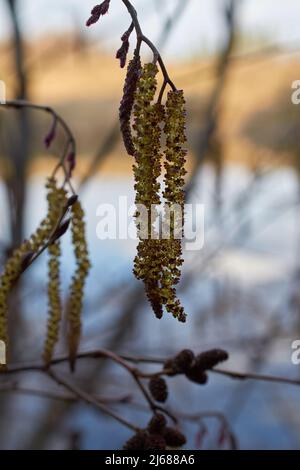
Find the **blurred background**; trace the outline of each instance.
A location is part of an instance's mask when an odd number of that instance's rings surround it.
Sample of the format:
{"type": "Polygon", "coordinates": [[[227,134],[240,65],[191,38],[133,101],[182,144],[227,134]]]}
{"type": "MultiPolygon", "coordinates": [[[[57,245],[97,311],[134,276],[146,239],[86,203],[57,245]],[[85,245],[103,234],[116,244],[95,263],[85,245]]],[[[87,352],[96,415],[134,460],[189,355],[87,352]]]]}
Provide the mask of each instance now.
{"type": "MultiPolygon", "coordinates": [[[[69,124],[75,135],[79,152],[75,183],[86,211],[89,244],[93,266],[88,282],[84,313],[83,350],[101,347],[128,353],[164,357],[188,347],[198,352],[213,347],[222,347],[231,354],[225,368],[300,378],[300,367],[291,363],[291,343],[300,337],[300,225],[300,107],[292,103],[292,83],[300,78],[300,3],[296,0],[177,0],[134,0],[144,31],[160,49],[177,87],[185,90],[187,102],[188,163],[187,202],[205,204],[205,242],[202,250],[186,252],[179,294],[188,314],[188,322],[183,325],[166,316],[160,322],[155,319],[146,301],[142,285],[133,278],[132,267],[137,242],[131,240],[99,240],[96,235],[98,204],[118,204],[119,196],[127,196],[130,204],[134,202],[132,160],[125,154],[120,137],[117,117],[125,73],[114,58],[120,43],[120,37],[131,22],[120,0],[111,0],[111,12],[93,28],[87,29],[85,23],[95,2],[75,0],[0,0],[0,79],[6,83],[7,99],[19,98],[53,106],[69,124]]],[[[231,447],[223,435],[225,419],[242,449],[300,449],[300,405],[298,388],[289,385],[234,381],[214,374],[204,388],[177,378],[171,379],[173,391],[168,405],[194,417],[182,424],[189,438],[187,449],[231,447]]],[[[131,433],[85,406],[6,390],[15,387],[55,391],[54,385],[40,375],[26,373],[15,378],[0,377],[0,449],[119,449],[131,433]]],[[[43,113],[30,111],[22,112],[0,108],[0,262],[2,266],[12,249],[34,230],[46,211],[44,181],[52,170],[63,145],[59,137],[49,152],[42,143],[52,123],[43,113]]],[[[46,256],[26,273],[12,299],[10,316],[14,363],[40,359],[47,318],[46,256]]],[[[130,378],[108,362],[81,362],[76,376],[85,389],[102,396],[127,398],[127,405],[114,405],[125,417],[143,425],[148,416],[130,378]]],[[[70,240],[66,235],[62,263],[65,299],[73,267],[70,240]]],[[[63,340],[56,353],[66,351],[63,340]]],[[[145,48],[143,52],[145,60],[151,57],[145,48]]]]}

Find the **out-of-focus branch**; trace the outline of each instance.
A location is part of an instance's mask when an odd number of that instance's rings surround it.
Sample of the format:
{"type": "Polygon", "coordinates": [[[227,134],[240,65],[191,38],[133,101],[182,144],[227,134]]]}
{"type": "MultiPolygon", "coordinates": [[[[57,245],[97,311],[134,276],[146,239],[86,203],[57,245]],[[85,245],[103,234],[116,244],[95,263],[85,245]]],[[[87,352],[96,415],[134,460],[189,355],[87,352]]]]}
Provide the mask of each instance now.
{"type": "Polygon", "coordinates": [[[184,12],[190,2],[190,0],[178,0],[178,2],[174,10],[171,15],[167,17],[165,21],[157,43],[159,49],[161,49],[165,46],[168,39],[171,31],[175,28],[179,20],[181,19],[184,12]]]}
{"type": "Polygon", "coordinates": [[[111,417],[117,421],[121,424],[134,431],[134,432],[138,432],[139,428],[123,418],[103,404],[101,403],[91,395],[84,391],[76,385],[63,378],[57,373],[50,369],[48,372],[48,376],[59,385],[60,385],[77,397],[81,401],[93,406],[97,410],[111,417]]]}
{"type": "MultiPolygon", "coordinates": [[[[77,355],[77,360],[88,359],[109,359],[117,363],[127,370],[130,373],[141,378],[149,378],[164,375],[168,375],[168,369],[164,369],[153,373],[144,373],[138,369],[129,365],[129,362],[136,363],[142,363],[163,365],[167,359],[150,357],[136,356],[118,354],[111,351],[98,349],[98,350],[84,352],[77,355]]],[[[210,372],[228,377],[230,378],[240,380],[252,380],[279,383],[300,386],[300,380],[280,376],[233,371],[224,369],[214,368],[210,372]]],[[[8,366],[7,370],[1,371],[1,375],[9,375],[31,371],[41,372],[45,371],[45,365],[39,362],[24,364],[8,366]]],[[[53,359],[50,364],[52,366],[68,362],[69,358],[68,356],[62,356],[53,359]]]]}
{"type": "MultiPolygon", "coordinates": [[[[6,384],[0,385],[0,393],[4,393],[11,392],[16,394],[34,397],[52,400],[58,401],[75,402],[79,400],[74,395],[70,394],[61,394],[45,390],[41,390],[34,388],[27,387],[20,385],[17,383],[8,383],[6,384]]],[[[125,404],[131,402],[132,395],[128,394],[125,394],[121,396],[108,397],[102,396],[94,396],[94,399],[104,404],[125,404]]]]}
{"type": "Polygon", "coordinates": [[[103,161],[115,147],[119,140],[120,134],[120,128],[119,121],[116,121],[112,126],[109,132],[102,143],[98,150],[96,154],[93,158],[86,173],[81,180],[79,187],[81,191],[86,185],[89,182],[90,178],[94,176],[99,167],[103,161]]]}
{"type": "Polygon", "coordinates": [[[7,0],[8,7],[10,12],[14,35],[14,42],[15,66],[17,78],[17,88],[16,95],[17,99],[25,99],[28,93],[27,92],[28,84],[27,77],[24,66],[24,46],[17,14],[17,0],[7,0]]]}
{"type": "MultiPolygon", "coordinates": [[[[103,161],[107,156],[116,146],[119,140],[120,134],[120,125],[118,119],[112,126],[106,137],[103,142],[100,146],[96,154],[93,158],[86,173],[80,183],[80,189],[83,189],[97,170],[103,161]]],[[[157,44],[160,50],[164,48],[174,28],[183,15],[184,11],[189,4],[190,0],[179,0],[177,5],[172,15],[166,19],[162,27],[157,44]]]]}
{"type": "Polygon", "coordinates": [[[206,156],[210,148],[218,123],[219,108],[220,100],[226,81],[229,58],[234,46],[235,38],[235,28],[236,24],[235,20],[236,12],[237,0],[230,0],[224,11],[224,18],[227,30],[227,40],[225,46],[222,51],[216,67],[217,79],[215,87],[211,95],[204,118],[205,128],[198,138],[195,145],[196,161],[192,176],[188,182],[186,188],[187,195],[192,192],[195,184],[199,168],[201,167],[206,156]]]}
{"type": "Polygon", "coordinates": [[[64,119],[51,107],[47,105],[41,105],[29,102],[29,101],[20,99],[16,100],[8,100],[4,103],[0,103],[0,106],[6,108],[13,108],[22,110],[23,109],[31,109],[40,111],[45,112],[51,115],[53,119],[59,123],[63,129],[66,135],[67,140],[70,144],[72,152],[76,153],[76,142],[73,134],[70,128],[64,119]]]}

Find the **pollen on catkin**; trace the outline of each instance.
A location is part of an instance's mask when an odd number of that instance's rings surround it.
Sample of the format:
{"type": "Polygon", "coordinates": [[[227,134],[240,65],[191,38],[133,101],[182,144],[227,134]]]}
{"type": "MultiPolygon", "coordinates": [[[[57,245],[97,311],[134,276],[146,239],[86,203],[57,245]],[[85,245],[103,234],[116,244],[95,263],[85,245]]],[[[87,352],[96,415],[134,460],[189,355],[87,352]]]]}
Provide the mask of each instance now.
{"type": "Polygon", "coordinates": [[[166,256],[161,282],[163,300],[167,311],[180,321],[185,323],[186,319],[186,315],[176,295],[176,286],[180,279],[180,270],[183,263],[181,240],[183,234],[184,218],[184,203],[185,199],[184,188],[184,178],[186,171],[184,167],[186,154],[186,150],[183,147],[186,141],[185,128],[185,102],[182,90],[169,91],[166,105],[165,126],[164,131],[166,136],[165,165],[165,189],[163,194],[168,214],[168,221],[169,237],[163,241],[164,249],[166,256]],[[179,208],[179,210],[173,212],[172,207],[179,208]]]}
{"type": "MultiPolygon", "coordinates": [[[[49,255],[48,270],[48,319],[46,337],[44,347],[43,359],[46,365],[49,365],[53,356],[54,348],[58,340],[62,313],[60,286],[60,257],[61,255],[60,240],[56,240],[55,242],[49,245],[48,250],[49,255]]],[[[66,192],[63,188],[58,188],[55,179],[51,177],[48,181],[47,186],[49,190],[47,198],[48,200],[48,229],[51,233],[56,228],[63,214],[64,209],[68,203],[66,192]]]]}
{"type": "MultiPolygon", "coordinates": [[[[16,249],[6,263],[4,270],[0,278],[0,338],[6,345],[6,351],[8,351],[9,341],[7,328],[8,320],[8,305],[10,293],[17,282],[24,268],[24,263],[31,259],[40,249],[48,239],[58,223],[58,215],[57,208],[50,210],[50,202],[47,216],[41,222],[35,233],[33,233],[29,239],[24,241],[19,248],[16,249]]],[[[49,178],[46,185],[48,192],[48,203],[53,197],[57,190],[55,178],[49,178]]]]}
{"type": "MultiPolygon", "coordinates": [[[[8,307],[9,297],[10,293],[18,279],[21,273],[23,260],[26,255],[31,249],[31,245],[29,241],[25,241],[19,248],[15,250],[10,258],[5,265],[4,270],[0,278],[0,340],[3,341],[6,346],[6,355],[8,350],[9,345],[8,330],[8,307]]],[[[5,366],[0,366],[0,370],[5,368],[5,366]]]]}
{"type": "Polygon", "coordinates": [[[82,326],[81,325],[81,318],[85,283],[90,269],[90,264],[85,232],[84,211],[79,201],[77,201],[72,207],[72,241],[74,248],[76,263],[76,270],[73,276],[70,288],[70,295],[67,310],[68,338],[69,356],[71,370],[74,370],[76,357],[80,339],[82,326]]]}
{"type": "Polygon", "coordinates": [[[161,318],[163,314],[163,308],[160,295],[161,257],[161,244],[154,225],[158,215],[156,208],[160,203],[160,185],[158,179],[161,173],[161,129],[160,125],[164,117],[164,110],[161,105],[153,103],[157,87],[157,79],[158,67],[151,63],[144,65],[138,84],[135,96],[134,117],[134,126],[135,136],[133,140],[135,148],[135,158],[136,162],[133,168],[134,172],[136,196],[135,202],[137,206],[142,205],[146,210],[146,214],[143,215],[145,220],[141,220],[141,215],[138,208],[136,215],[139,243],[134,264],[134,273],[136,277],[144,282],[147,296],[157,317],[161,318]]]}

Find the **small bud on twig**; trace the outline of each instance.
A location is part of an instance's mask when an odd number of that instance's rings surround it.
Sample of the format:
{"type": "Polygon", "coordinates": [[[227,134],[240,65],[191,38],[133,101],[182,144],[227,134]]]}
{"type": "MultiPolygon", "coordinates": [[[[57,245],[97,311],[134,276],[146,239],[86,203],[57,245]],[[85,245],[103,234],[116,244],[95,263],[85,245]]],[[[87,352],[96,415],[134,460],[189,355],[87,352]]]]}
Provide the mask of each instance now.
{"type": "Polygon", "coordinates": [[[57,120],[56,115],[53,119],[53,122],[49,132],[46,136],[44,140],[44,145],[45,143],[46,148],[50,148],[51,145],[56,136],[57,120]]]}
{"type": "Polygon", "coordinates": [[[110,0],[104,0],[100,5],[96,5],[92,10],[91,12],[91,16],[88,20],[86,24],[88,27],[98,22],[101,16],[105,15],[108,12],[110,4],[110,0]]]}

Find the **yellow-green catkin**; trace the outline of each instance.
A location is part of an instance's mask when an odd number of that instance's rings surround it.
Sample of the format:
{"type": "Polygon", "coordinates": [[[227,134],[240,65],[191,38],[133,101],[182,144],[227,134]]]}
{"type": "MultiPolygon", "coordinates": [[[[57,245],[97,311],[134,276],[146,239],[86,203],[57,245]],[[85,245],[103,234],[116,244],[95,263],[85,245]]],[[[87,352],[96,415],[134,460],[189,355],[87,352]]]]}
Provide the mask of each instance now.
{"type": "Polygon", "coordinates": [[[166,136],[165,165],[165,189],[163,195],[166,204],[172,214],[172,206],[179,208],[169,224],[170,234],[170,238],[163,241],[166,257],[161,283],[163,300],[167,311],[180,321],[185,323],[186,319],[186,315],[176,295],[176,286],[180,279],[180,270],[183,263],[182,254],[182,243],[181,238],[183,234],[184,216],[184,204],[185,198],[184,189],[185,164],[186,152],[184,145],[186,141],[185,128],[185,100],[182,90],[169,91],[166,106],[165,126],[164,131],[166,136]]]}
{"type": "MultiPolygon", "coordinates": [[[[31,245],[29,241],[25,241],[19,248],[15,250],[5,265],[4,270],[0,278],[0,340],[3,341],[6,347],[6,356],[8,351],[9,346],[8,329],[8,310],[9,296],[17,281],[22,271],[22,265],[23,261],[26,256],[31,250],[31,245]]],[[[0,365],[0,370],[6,369],[4,365],[0,365]]]]}
{"type": "MultiPolygon", "coordinates": [[[[55,227],[58,222],[57,217],[57,213],[49,210],[47,215],[41,223],[36,231],[29,239],[24,241],[20,247],[16,249],[6,263],[4,270],[0,278],[0,340],[6,344],[6,351],[8,351],[9,342],[8,333],[8,309],[9,295],[17,282],[24,269],[24,263],[38,252],[40,249],[49,238],[55,227]]],[[[56,190],[56,183],[54,179],[50,178],[47,183],[48,195],[48,200],[52,198],[53,194],[56,190]]]]}
{"type": "MultiPolygon", "coordinates": [[[[55,242],[49,245],[48,250],[49,255],[48,268],[48,317],[46,337],[44,347],[43,359],[46,365],[49,365],[53,356],[55,346],[59,337],[59,331],[62,314],[60,278],[60,257],[61,255],[60,240],[56,240],[55,242]]],[[[67,195],[65,189],[57,187],[56,180],[52,178],[48,180],[47,187],[49,192],[47,197],[48,201],[47,231],[49,236],[56,229],[64,214],[67,203],[67,195]]]]}
{"type": "Polygon", "coordinates": [[[158,67],[151,63],[144,66],[138,83],[135,97],[134,116],[134,128],[135,134],[134,141],[136,162],[133,168],[134,172],[136,196],[135,203],[143,206],[147,211],[146,229],[140,226],[140,211],[136,212],[139,243],[134,264],[134,273],[136,277],[144,282],[147,296],[157,317],[162,318],[163,310],[160,295],[160,286],[161,264],[160,243],[154,227],[157,216],[156,208],[160,203],[160,185],[158,179],[161,173],[161,129],[160,125],[164,116],[164,110],[162,105],[153,103],[157,87],[157,79],[158,67]]]}
{"type": "Polygon", "coordinates": [[[49,257],[48,268],[48,317],[47,330],[43,358],[46,365],[49,365],[53,356],[54,348],[58,340],[59,334],[59,329],[61,320],[62,312],[60,285],[60,254],[61,256],[60,242],[58,240],[48,248],[49,257]]]}
{"type": "Polygon", "coordinates": [[[67,310],[68,337],[69,355],[71,370],[74,370],[76,358],[80,340],[82,327],[82,314],[84,291],[85,284],[90,268],[90,264],[85,232],[84,211],[79,201],[77,201],[72,207],[72,239],[76,261],[76,270],[73,276],[70,288],[70,295],[67,310]]]}

